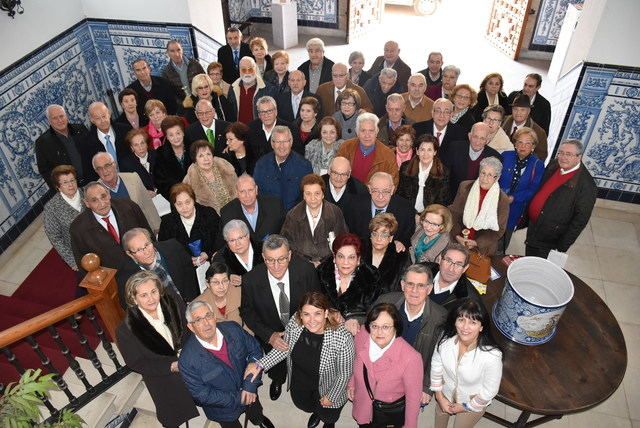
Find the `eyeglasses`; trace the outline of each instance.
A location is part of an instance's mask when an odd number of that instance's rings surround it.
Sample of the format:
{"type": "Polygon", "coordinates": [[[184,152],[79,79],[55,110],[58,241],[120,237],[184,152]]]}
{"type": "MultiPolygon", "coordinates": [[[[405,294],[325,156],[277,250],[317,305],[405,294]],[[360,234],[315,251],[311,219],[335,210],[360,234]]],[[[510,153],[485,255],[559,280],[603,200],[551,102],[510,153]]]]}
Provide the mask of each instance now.
{"type": "Polygon", "coordinates": [[[450,114],[452,113],[451,110],[447,110],[435,109],[434,112],[434,114],[450,114]]]}
{"type": "Polygon", "coordinates": [[[355,102],[347,101],[341,101],[340,105],[343,106],[355,106],[356,104],[355,102]]]}
{"type": "Polygon", "coordinates": [[[442,226],[442,224],[437,224],[425,219],[423,221],[422,219],[422,224],[425,225],[434,227],[438,227],[438,228],[442,226]]]}
{"type": "Polygon", "coordinates": [[[115,166],[115,162],[110,162],[105,164],[102,166],[96,166],[95,169],[98,172],[104,171],[110,169],[115,166]]]}
{"type": "Polygon", "coordinates": [[[492,174],[485,172],[480,172],[479,175],[479,177],[488,178],[490,178],[494,179],[498,177],[496,174],[492,174]]]}
{"type": "Polygon", "coordinates": [[[451,259],[445,256],[441,259],[456,270],[460,270],[460,269],[464,268],[465,265],[461,262],[455,262],[451,259]]]}
{"type": "Polygon", "coordinates": [[[557,153],[557,157],[575,157],[579,156],[579,154],[567,152],[562,151],[558,151],[557,153]]]}
{"type": "Polygon", "coordinates": [[[392,325],[384,325],[370,324],[370,330],[375,331],[381,330],[382,331],[385,333],[387,333],[391,331],[395,327],[392,325]]]}
{"type": "Polygon", "coordinates": [[[231,244],[235,244],[248,237],[248,234],[244,234],[246,235],[239,236],[238,238],[230,239],[227,240],[227,243],[231,244]]]}
{"type": "Polygon", "coordinates": [[[483,121],[486,123],[500,123],[503,121],[500,119],[491,118],[487,118],[483,121]]]}
{"type": "Polygon", "coordinates": [[[70,180],[58,182],[60,186],[65,185],[69,185],[77,183],[77,181],[76,179],[72,179],[70,180]]]}
{"type": "Polygon", "coordinates": [[[470,96],[468,95],[464,95],[456,94],[455,98],[466,99],[470,99],[470,96]]]}
{"type": "Polygon", "coordinates": [[[393,236],[390,233],[386,232],[371,232],[370,237],[373,239],[387,239],[391,236],[393,236]]]}
{"type": "Polygon", "coordinates": [[[241,67],[240,70],[241,73],[249,73],[254,71],[254,67],[241,67]]]}
{"type": "Polygon", "coordinates": [[[205,111],[199,110],[201,111],[196,110],[196,115],[199,116],[209,115],[214,113],[214,110],[212,109],[210,110],[203,110],[205,111]]]}
{"type": "Polygon", "coordinates": [[[209,281],[209,285],[216,287],[224,286],[228,286],[230,284],[230,280],[228,279],[226,279],[221,281],[215,280],[211,280],[209,281]]]}
{"type": "Polygon", "coordinates": [[[289,256],[282,256],[284,257],[274,258],[264,258],[265,265],[266,264],[270,266],[287,264],[289,260],[289,256]]]}
{"type": "Polygon", "coordinates": [[[208,86],[200,86],[196,87],[196,90],[205,90],[205,89],[209,90],[211,88],[208,86]]]}
{"type": "Polygon", "coordinates": [[[214,319],[215,319],[215,314],[211,312],[207,312],[204,316],[194,319],[191,323],[192,324],[199,326],[206,320],[206,321],[210,321],[214,319]]]}
{"type": "Polygon", "coordinates": [[[370,193],[373,194],[381,196],[387,196],[391,194],[392,192],[391,190],[387,189],[370,189],[370,193]]]}
{"type": "Polygon", "coordinates": [[[423,291],[427,289],[431,284],[416,283],[403,281],[403,283],[404,287],[413,290],[423,291]]]}
{"type": "Polygon", "coordinates": [[[258,110],[258,114],[263,115],[274,113],[277,110],[274,108],[270,108],[272,109],[264,110],[258,110]]]}
{"type": "Polygon", "coordinates": [[[142,252],[143,252],[149,248],[152,247],[153,244],[151,242],[147,242],[144,246],[135,250],[129,250],[129,253],[136,255],[142,252]]]}
{"type": "Polygon", "coordinates": [[[275,140],[275,139],[271,141],[273,143],[271,144],[282,145],[287,144],[291,142],[291,140],[275,140]]]}
{"type": "Polygon", "coordinates": [[[347,75],[347,73],[337,74],[339,73],[334,73],[333,72],[332,77],[346,77],[347,75]]]}
{"type": "Polygon", "coordinates": [[[350,173],[340,173],[334,170],[330,170],[330,174],[331,174],[338,177],[343,178],[348,178],[350,175],[350,173]]]}

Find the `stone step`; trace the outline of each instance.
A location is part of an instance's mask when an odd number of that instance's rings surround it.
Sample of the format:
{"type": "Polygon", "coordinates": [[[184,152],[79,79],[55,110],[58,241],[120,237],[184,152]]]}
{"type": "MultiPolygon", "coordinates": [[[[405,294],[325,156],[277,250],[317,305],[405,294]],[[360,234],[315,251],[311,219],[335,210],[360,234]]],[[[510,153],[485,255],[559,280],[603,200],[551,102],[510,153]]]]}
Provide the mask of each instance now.
{"type": "MultiPolygon", "coordinates": [[[[76,412],[82,417],[86,424],[85,426],[91,428],[102,428],[110,420],[114,417],[116,413],[114,404],[115,400],[115,395],[105,392],[76,412]]],[[[57,408],[61,408],[68,404],[69,400],[63,392],[58,390],[50,391],[50,402],[57,408]]],[[[81,394],[84,390],[82,386],[71,383],[68,383],[69,390],[77,396],[81,394]]],[[[50,415],[46,408],[42,406],[42,413],[45,418],[50,415]]]]}

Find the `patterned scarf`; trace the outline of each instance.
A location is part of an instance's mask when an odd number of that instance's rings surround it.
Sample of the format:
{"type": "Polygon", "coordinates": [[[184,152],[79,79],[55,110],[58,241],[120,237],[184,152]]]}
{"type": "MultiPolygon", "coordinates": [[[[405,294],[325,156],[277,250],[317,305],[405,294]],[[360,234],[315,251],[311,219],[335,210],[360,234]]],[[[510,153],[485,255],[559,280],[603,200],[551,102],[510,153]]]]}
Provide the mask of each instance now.
{"type": "Polygon", "coordinates": [[[177,294],[177,295],[181,296],[180,292],[175,285],[172,278],[168,272],[168,266],[165,266],[165,262],[162,258],[159,252],[156,249],[156,258],[153,265],[147,265],[139,264],[144,270],[148,270],[153,272],[157,274],[162,284],[167,288],[172,288],[177,294]]]}
{"type": "Polygon", "coordinates": [[[516,162],[510,186],[509,195],[513,195],[517,188],[522,174],[522,170],[526,167],[528,160],[531,154],[521,160],[516,154],[516,162]]]}
{"type": "Polygon", "coordinates": [[[218,167],[215,164],[212,166],[213,180],[209,181],[204,175],[203,171],[198,167],[197,169],[204,183],[208,186],[214,197],[213,207],[217,213],[220,213],[221,208],[231,201],[232,197],[223,179],[218,167]]]}
{"type": "Polygon", "coordinates": [[[450,122],[455,124],[468,110],[469,109],[468,107],[466,108],[453,113],[451,117],[450,122]]]}
{"type": "Polygon", "coordinates": [[[164,136],[163,131],[158,129],[152,124],[154,123],[149,122],[148,127],[148,133],[151,138],[152,138],[152,145],[155,150],[163,144],[162,140],[164,136]]]}

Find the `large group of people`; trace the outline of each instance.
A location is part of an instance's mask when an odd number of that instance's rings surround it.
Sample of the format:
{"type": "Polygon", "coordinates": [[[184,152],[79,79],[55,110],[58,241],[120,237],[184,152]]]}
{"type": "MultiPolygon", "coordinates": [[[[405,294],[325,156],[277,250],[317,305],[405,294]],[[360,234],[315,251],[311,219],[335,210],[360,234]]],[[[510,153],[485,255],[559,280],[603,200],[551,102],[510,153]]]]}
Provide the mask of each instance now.
{"type": "Polygon", "coordinates": [[[194,59],[185,57],[179,40],[167,42],[168,62],[157,77],[143,58],[131,64],[136,80],[118,95],[122,113],[113,121],[111,108],[98,100],[87,107],[91,128],[69,123],[63,105],[49,105],[45,113],[51,127],[35,142],[38,171],[55,192],[44,211],[45,232],[64,261],[82,278],[81,258],[88,253],[98,253],[102,266],[117,269],[118,293],[127,315],[116,336],[126,363],[144,377],[162,425],[176,427],[197,415],[196,405],[223,427],[239,427],[242,413],[256,426],[273,427],[260,402],[258,391],[263,373],[270,377],[269,399],[277,401],[285,384],[296,407],[309,414],[308,427],[333,427],[348,399],[353,402],[353,418],[360,427],[417,426],[419,410],[435,399],[435,425],[444,428],[453,416],[457,426],[474,426],[500,388],[502,352],[490,337],[486,307],[466,273],[474,251],[488,257],[505,252],[514,230],[527,227],[526,254],[545,257],[552,251],[566,252],[587,224],[597,196],[594,180],[581,162],[583,147],[579,140],[563,140],[545,169],[551,106],[539,92],[541,77],[527,74],[522,90],[506,95],[501,74],[490,72],[478,86],[458,82],[461,68],[445,63],[442,52],[430,52],[425,69],[414,73],[401,58],[398,43],[390,40],[368,71],[362,53],[353,51],[346,64],[327,59],[323,40],[314,37],[307,42],[308,61],[291,70],[287,51],[271,52],[260,36],[245,44],[239,29],[227,29],[227,43],[206,70],[194,59]],[[161,196],[168,200],[171,211],[160,218],[154,201],[161,196]]]}

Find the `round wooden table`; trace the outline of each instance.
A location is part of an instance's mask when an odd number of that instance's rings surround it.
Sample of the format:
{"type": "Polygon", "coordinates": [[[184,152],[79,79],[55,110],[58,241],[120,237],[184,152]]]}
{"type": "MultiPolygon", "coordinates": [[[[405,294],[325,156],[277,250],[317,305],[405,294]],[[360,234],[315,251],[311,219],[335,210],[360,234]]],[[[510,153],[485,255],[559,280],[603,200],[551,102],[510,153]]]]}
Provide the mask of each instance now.
{"type": "MultiPolygon", "coordinates": [[[[569,273],[575,288],[574,297],[565,310],[559,322],[555,337],[543,345],[533,346],[520,345],[508,339],[491,323],[491,335],[502,347],[504,354],[503,374],[497,400],[523,412],[515,423],[486,412],[483,416],[506,427],[533,427],[564,415],[586,410],[606,400],[618,387],[623,379],[627,364],[627,353],[624,337],[616,319],[607,306],[591,288],[576,276],[569,273]],[[528,422],[530,414],[545,415],[528,422]]],[[[489,314],[501,294],[506,277],[506,267],[500,257],[494,257],[492,266],[503,276],[487,285],[487,293],[482,297],[489,314]]]]}

